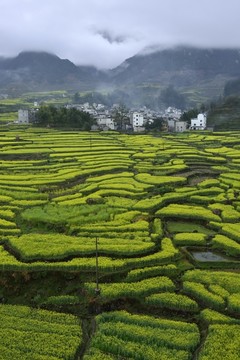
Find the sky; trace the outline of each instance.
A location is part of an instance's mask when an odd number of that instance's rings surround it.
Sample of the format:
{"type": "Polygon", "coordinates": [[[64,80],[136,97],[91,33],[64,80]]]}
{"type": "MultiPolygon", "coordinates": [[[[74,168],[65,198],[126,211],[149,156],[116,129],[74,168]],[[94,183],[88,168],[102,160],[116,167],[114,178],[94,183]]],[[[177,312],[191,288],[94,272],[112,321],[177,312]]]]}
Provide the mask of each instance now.
{"type": "Polygon", "coordinates": [[[45,51],[53,53],[64,59],[68,59],[78,65],[93,65],[102,69],[108,69],[116,67],[126,59],[136,54],[179,45],[187,45],[201,47],[227,48],[234,47],[240,48],[240,0],[234,0],[0,0],[0,56],[9,57],[15,56],[22,51],[45,51]]]}

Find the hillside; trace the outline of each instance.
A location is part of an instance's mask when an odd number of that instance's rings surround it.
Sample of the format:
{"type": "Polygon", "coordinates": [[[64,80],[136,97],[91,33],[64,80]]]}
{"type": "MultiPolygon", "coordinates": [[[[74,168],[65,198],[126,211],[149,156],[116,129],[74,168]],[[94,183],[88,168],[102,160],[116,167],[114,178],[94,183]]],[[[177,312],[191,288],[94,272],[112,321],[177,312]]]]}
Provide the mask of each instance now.
{"type": "Polygon", "coordinates": [[[0,197],[1,204],[0,217],[0,284],[1,360],[17,359],[28,360],[115,360],[119,359],[138,360],[201,360],[235,360],[239,358],[240,314],[240,190],[239,183],[240,141],[239,132],[191,133],[151,135],[135,135],[110,132],[65,131],[49,128],[27,128],[15,125],[14,127],[2,127],[0,139],[1,152],[0,197]]]}
{"type": "Polygon", "coordinates": [[[118,67],[113,69],[112,73],[115,81],[119,83],[139,83],[143,82],[156,83],[162,82],[166,85],[171,83],[178,87],[192,85],[197,81],[210,80],[214,77],[220,75],[228,77],[234,77],[240,75],[240,51],[232,49],[202,49],[186,47],[176,47],[178,48],[168,49],[144,55],[138,54],[128,59],[118,67]]]}
{"type": "Polygon", "coordinates": [[[95,86],[96,82],[101,80],[101,72],[95,68],[90,66],[77,66],[67,59],[60,59],[58,56],[44,52],[22,52],[17,57],[13,58],[0,59],[0,88],[8,90],[17,87],[21,91],[30,91],[69,89],[75,88],[83,90],[95,86]]]}
{"type": "Polygon", "coordinates": [[[128,59],[118,67],[112,70],[111,74],[114,84],[125,86],[129,88],[139,86],[149,87],[153,86],[160,91],[170,85],[172,85],[182,94],[186,97],[188,105],[208,101],[210,99],[219,97],[222,93],[226,82],[240,76],[240,53],[239,49],[202,49],[186,47],[177,47],[179,48],[168,49],[148,54],[138,54],[128,59]]]}
{"type": "Polygon", "coordinates": [[[208,126],[214,126],[214,130],[240,130],[240,96],[229,96],[216,103],[208,113],[208,126]]]}
{"type": "Polygon", "coordinates": [[[130,105],[145,105],[151,107],[160,107],[164,104],[161,98],[162,91],[171,86],[184,98],[184,105],[191,107],[219,97],[223,94],[225,84],[240,77],[240,49],[201,49],[186,47],[178,47],[149,53],[138,54],[126,60],[116,68],[106,71],[102,71],[90,66],[78,66],[66,59],[61,59],[55,55],[44,52],[23,52],[14,58],[0,58],[0,91],[4,93],[32,91],[60,90],[94,91],[92,90],[110,89],[123,91],[127,96],[130,105]]]}

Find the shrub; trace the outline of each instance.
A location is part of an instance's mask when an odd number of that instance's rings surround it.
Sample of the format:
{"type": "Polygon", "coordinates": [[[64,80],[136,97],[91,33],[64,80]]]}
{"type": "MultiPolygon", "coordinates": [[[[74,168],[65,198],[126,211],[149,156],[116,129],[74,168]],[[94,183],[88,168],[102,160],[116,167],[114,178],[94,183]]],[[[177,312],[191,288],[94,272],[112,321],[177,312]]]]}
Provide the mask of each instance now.
{"type": "Polygon", "coordinates": [[[177,266],[173,264],[169,264],[167,265],[148,267],[137,269],[131,270],[128,274],[125,280],[128,282],[133,282],[142,280],[147,278],[152,277],[163,275],[169,277],[176,275],[178,272],[177,266]]]}
{"type": "Polygon", "coordinates": [[[207,236],[205,234],[199,233],[186,233],[182,232],[174,235],[174,243],[179,246],[202,245],[206,245],[206,240],[207,236]]]}
{"type": "Polygon", "coordinates": [[[186,178],[185,177],[163,176],[154,176],[147,173],[140,173],[142,174],[138,174],[134,177],[140,182],[141,182],[154,185],[177,184],[182,184],[186,182],[186,178]]]}
{"type": "Polygon", "coordinates": [[[157,215],[164,218],[167,217],[185,218],[189,219],[211,221],[221,221],[220,217],[212,213],[210,210],[203,207],[197,206],[188,205],[176,204],[171,204],[157,211],[156,214],[157,215]]]}
{"type": "Polygon", "coordinates": [[[240,254],[240,244],[233,240],[223,235],[217,234],[212,240],[212,247],[213,249],[217,249],[224,252],[228,255],[235,256],[239,256],[240,254]]]}
{"type": "Polygon", "coordinates": [[[211,292],[207,290],[207,288],[202,284],[197,283],[193,282],[185,281],[183,284],[183,291],[188,295],[194,298],[202,303],[207,306],[214,309],[219,310],[217,309],[223,310],[225,307],[225,303],[222,297],[211,292]]]}
{"type": "Polygon", "coordinates": [[[78,297],[77,296],[65,295],[60,295],[58,296],[51,296],[47,298],[48,299],[44,301],[44,305],[55,305],[59,306],[66,305],[72,305],[79,304],[80,301],[78,297]]]}
{"type": "Polygon", "coordinates": [[[133,358],[139,360],[150,360],[159,358],[159,352],[161,355],[161,359],[173,359],[183,360],[191,357],[191,354],[199,343],[199,330],[192,324],[182,322],[163,319],[156,319],[150,316],[136,315],[118,311],[118,312],[103,313],[97,317],[97,330],[92,339],[88,353],[99,351],[106,354],[106,360],[110,354],[116,357],[133,358]]]}
{"type": "Polygon", "coordinates": [[[236,360],[239,356],[239,340],[240,332],[239,325],[219,324],[215,324],[209,326],[208,334],[205,342],[200,352],[199,356],[199,360],[205,360],[211,359],[220,360],[225,359],[232,360],[236,360]]]}
{"type": "Polygon", "coordinates": [[[200,317],[203,321],[208,323],[209,324],[213,324],[217,323],[222,324],[228,324],[226,323],[233,324],[240,324],[240,320],[231,317],[223,314],[211,309],[204,309],[204,310],[200,312],[200,317]]]}
{"type": "Polygon", "coordinates": [[[0,305],[1,329],[2,338],[0,347],[2,358],[6,359],[15,358],[28,359],[32,358],[41,359],[55,359],[59,358],[74,359],[75,354],[81,341],[82,333],[77,317],[69,314],[62,314],[45,310],[31,309],[25,306],[4,305],[0,305]]]}
{"type": "Polygon", "coordinates": [[[165,308],[178,311],[198,311],[198,306],[197,302],[184,295],[172,293],[164,292],[164,293],[149,295],[151,296],[146,297],[145,301],[147,305],[151,305],[156,306],[161,308],[165,308]]]}
{"type": "Polygon", "coordinates": [[[229,311],[233,313],[239,314],[240,308],[240,293],[235,293],[231,294],[228,298],[228,306],[227,306],[229,311]]]}
{"type": "MultiPolygon", "coordinates": [[[[105,299],[115,299],[123,297],[135,298],[139,298],[141,296],[146,296],[155,292],[160,291],[174,291],[175,286],[169,278],[161,276],[163,277],[157,277],[136,282],[132,283],[123,282],[119,283],[100,284],[101,293],[101,297],[105,299]]],[[[85,283],[86,289],[92,294],[94,294],[95,287],[95,283],[85,283]]]]}

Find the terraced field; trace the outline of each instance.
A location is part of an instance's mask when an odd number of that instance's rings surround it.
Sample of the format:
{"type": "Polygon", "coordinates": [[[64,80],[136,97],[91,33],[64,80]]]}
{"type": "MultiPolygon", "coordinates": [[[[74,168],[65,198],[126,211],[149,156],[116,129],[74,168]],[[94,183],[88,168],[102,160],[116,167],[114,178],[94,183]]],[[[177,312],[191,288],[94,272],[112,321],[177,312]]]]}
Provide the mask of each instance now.
{"type": "Polygon", "coordinates": [[[25,359],[107,359],[192,359],[211,360],[239,358],[240,300],[240,174],[240,132],[208,133],[165,134],[161,136],[120,134],[115,132],[64,132],[48,129],[9,129],[2,127],[0,131],[0,271],[0,316],[3,336],[6,340],[0,342],[0,359],[18,358],[25,359]],[[29,333],[34,333],[29,346],[23,345],[29,333]],[[39,346],[45,337],[49,337],[47,347],[39,346]],[[59,326],[58,317],[65,316],[64,325],[59,326]]]}

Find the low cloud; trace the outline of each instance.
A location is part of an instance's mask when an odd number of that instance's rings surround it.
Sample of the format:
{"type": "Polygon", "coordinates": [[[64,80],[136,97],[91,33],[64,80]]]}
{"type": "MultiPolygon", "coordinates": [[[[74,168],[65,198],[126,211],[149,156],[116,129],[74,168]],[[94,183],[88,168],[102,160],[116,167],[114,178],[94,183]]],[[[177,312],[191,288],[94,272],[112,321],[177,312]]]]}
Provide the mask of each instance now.
{"type": "Polygon", "coordinates": [[[127,41],[127,37],[123,35],[117,35],[115,36],[111,34],[108,30],[96,30],[96,34],[100,35],[100,36],[111,44],[115,43],[119,44],[123,43],[127,41]]]}
{"type": "Polygon", "coordinates": [[[80,0],[44,0],[40,1],[30,0],[0,0],[0,56],[14,56],[21,51],[28,50],[42,50],[54,53],[63,58],[67,58],[77,64],[88,64],[103,68],[111,68],[118,65],[127,58],[141,51],[154,51],[160,48],[183,44],[204,47],[235,47],[240,48],[240,40],[238,36],[240,29],[239,15],[240,9],[240,2],[236,0],[210,0],[204,0],[200,2],[189,0],[169,0],[165,2],[157,0],[90,0],[86,1],[80,0]]]}

